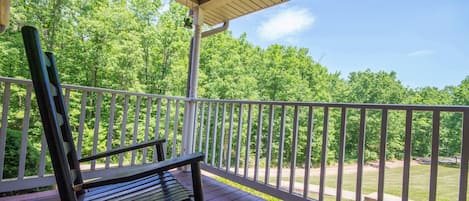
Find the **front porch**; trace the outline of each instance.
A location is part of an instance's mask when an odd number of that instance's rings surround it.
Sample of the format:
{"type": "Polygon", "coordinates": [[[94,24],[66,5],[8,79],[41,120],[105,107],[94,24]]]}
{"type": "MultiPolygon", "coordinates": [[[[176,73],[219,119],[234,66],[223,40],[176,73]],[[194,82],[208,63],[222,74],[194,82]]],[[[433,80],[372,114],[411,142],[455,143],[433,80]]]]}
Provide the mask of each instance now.
{"type": "MultiPolygon", "coordinates": [[[[397,196],[405,200],[466,200],[469,151],[469,106],[435,106],[285,102],[190,99],[70,85],[63,85],[79,157],[157,138],[166,138],[168,142],[165,151],[168,158],[181,154],[184,139],[182,133],[185,102],[190,101],[197,104],[195,115],[191,117],[196,126],[190,133],[193,137],[192,150],[205,153],[206,157],[202,168],[206,171],[284,200],[362,200],[365,195],[375,193],[378,200],[385,200],[386,194],[397,196]],[[446,176],[447,168],[439,164],[439,159],[448,159],[443,156],[445,142],[440,142],[442,129],[446,132],[458,133],[461,151],[450,171],[457,172],[457,180],[446,176]],[[422,168],[413,168],[412,142],[417,128],[428,134],[431,155],[427,158],[428,164],[422,168]],[[389,167],[391,157],[386,154],[392,149],[401,150],[402,155],[393,156],[402,164],[397,168],[389,167]],[[445,122],[449,118],[457,118],[458,125],[450,126],[445,122]],[[367,154],[376,154],[376,161],[366,161],[367,154]],[[429,126],[421,128],[418,119],[427,122],[429,126]],[[418,185],[419,189],[415,188],[417,179],[428,181],[418,185]],[[412,177],[419,172],[425,172],[424,176],[412,177]],[[374,166],[376,171],[367,171],[368,166],[374,166]],[[368,144],[375,137],[378,144],[368,144]],[[425,198],[415,198],[417,191],[425,198]],[[397,144],[389,144],[392,140],[402,142],[397,144]]],[[[53,185],[54,181],[49,163],[46,144],[41,132],[37,108],[32,98],[32,86],[29,80],[0,77],[0,85],[2,104],[0,139],[0,193],[53,185]],[[18,148],[6,148],[14,143],[11,139],[18,134],[18,148]],[[8,108],[22,108],[14,111],[8,108]]],[[[84,164],[83,168],[91,170],[85,175],[104,175],[116,166],[133,167],[155,161],[154,150],[148,149],[144,151],[84,164]]],[[[261,199],[234,189],[229,189],[205,177],[203,184],[207,200],[212,196],[218,200],[223,194],[227,200],[246,199],[261,199]]],[[[186,181],[183,174],[180,181],[186,181]]]]}

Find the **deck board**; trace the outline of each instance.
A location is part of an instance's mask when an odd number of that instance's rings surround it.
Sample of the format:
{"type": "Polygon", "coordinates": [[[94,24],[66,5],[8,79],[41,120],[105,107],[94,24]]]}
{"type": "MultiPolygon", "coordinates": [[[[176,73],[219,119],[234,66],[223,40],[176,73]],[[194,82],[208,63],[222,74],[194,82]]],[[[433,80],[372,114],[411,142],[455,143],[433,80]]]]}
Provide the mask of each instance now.
{"type": "MultiPolygon", "coordinates": [[[[265,200],[249,193],[243,191],[230,186],[219,182],[205,175],[209,173],[203,172],[202,178],[203,182],[204,199],[207,201],[213,200],[228,201],[234,200],[253,201],[265,200]]],[[[186,188],[191,189],[192,187],[191,178],[191,174],[179,171],[173,173],[174,175],[186,188]]]]}
{"type": "MultiPolygon", "coordinates": [[[[202,177],[203,184],[204,198],[207,201],[233,201],[237,200],[248,201],[260,201],[264,199],[222,183],[219,182],[203,174],[202,177]]],[[[60,200],[58,196],[58,192],[55,190],[50,190],[48,191],[28,194],[6,197],[0,197],[0,201],[25,201],[29,200],[40,201],[56,201],[60,200]]],[[[174,171],[173,174],[179,182],[189,189],[192,189],[191,174],[181,171],[174,171]]]]}

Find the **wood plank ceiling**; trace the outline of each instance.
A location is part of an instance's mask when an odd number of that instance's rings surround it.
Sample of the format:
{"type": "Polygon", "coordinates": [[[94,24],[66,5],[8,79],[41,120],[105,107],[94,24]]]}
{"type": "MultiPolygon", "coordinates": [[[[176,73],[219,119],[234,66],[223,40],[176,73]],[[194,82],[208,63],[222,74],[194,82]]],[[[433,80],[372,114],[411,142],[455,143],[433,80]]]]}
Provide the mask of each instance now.
{"type": "Polygon", "coordinates": [[[287,0],[176,0],[177,2],[190,8],[198,6],[204,11],[204,23],[211,26],[219,24],[248,14],[286,2],[287,0]]]}

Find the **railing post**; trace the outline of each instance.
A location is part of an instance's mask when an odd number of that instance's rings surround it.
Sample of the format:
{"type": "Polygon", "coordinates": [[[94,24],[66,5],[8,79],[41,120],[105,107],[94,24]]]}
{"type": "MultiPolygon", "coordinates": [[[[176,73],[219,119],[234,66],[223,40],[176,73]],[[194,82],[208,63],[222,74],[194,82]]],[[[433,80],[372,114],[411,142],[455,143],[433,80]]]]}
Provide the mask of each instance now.
{"type": "Polygon", "coordinates": [[[462,136],[461,149],[460,173],[459,190],[459,201],[466,201],[467,199],[467,187],[468,175],[469,147],[469,112],[467,109],[463,114],[462,136]]]}
{"type": "Polygon", "coordinates": [[[430,186],[429,197],[429,201],[433,201],[437,200],[437,189],[438,167],[439,163],[438,159],[439,153],[440,131],[440,111],[437,110],[433,112],[433,120],[432,125],[433,123],[432,142],[431,162],[430,179],[430,186]]]}
{"type": "Polygon", "coordinates": [[[381,126],[380,142],[379,161],[379,165],[378,186],[378,200],[383,200],[384,192],[384,187],[385,171],[386,155],[387,139],[388,119],[388,109],[383,109],[382,111],[381,126]]]}
{"type": "Polygon", "coordinates": [[[405,152],[404,159],[403,175],[402,190],[402,201],[408,201],[409,199],[409,188],[410,168],[411,157],[412,131],[412,127],[413,111],[411,110],[407,110],[406,113],[405,134],[405,143],[404,154],[405,152]]]}

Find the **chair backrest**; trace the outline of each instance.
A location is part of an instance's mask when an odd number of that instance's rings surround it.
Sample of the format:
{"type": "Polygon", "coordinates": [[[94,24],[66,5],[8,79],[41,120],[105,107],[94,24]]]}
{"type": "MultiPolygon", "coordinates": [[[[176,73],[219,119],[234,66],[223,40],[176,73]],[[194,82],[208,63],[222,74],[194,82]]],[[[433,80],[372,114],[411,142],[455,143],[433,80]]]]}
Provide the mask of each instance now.
{"type": "Polygon", "coordinates": [[[50,155],[61,200],[75,200],[85,192],[80,188],[83,182],[68,119],[68,114],[64,102],[60,82],[55,64],[55,58],[51,52],[43,53],[37,29],[29,26],[22,27],[22,33],[30,70],[35,91],[37,101],[50,155]]]}

